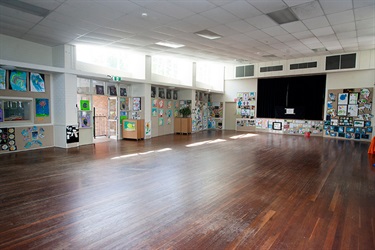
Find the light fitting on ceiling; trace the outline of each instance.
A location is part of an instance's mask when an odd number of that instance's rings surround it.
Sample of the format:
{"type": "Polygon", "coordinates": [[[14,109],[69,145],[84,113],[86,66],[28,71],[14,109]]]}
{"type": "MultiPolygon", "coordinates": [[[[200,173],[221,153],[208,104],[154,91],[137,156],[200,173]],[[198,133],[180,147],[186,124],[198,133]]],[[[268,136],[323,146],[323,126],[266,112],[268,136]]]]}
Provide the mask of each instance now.
{"type": "Polygon", "coordinates": [[[285,8],[287,9],[284,9],[272,12],[267,14],[270,18],[280,25],[282,24],[298,21],[298,19],[291,9],[289,8],[285,8]]]}
{"type": "Polygon", "coordinates": [[[24,2],[22,2],[18,0],[0,0],[0,5],[17,10],[34,15],[42,17],[45,17],[51,12],[47,9],[43,8],[24,2]]]}
{"type": "Polygon", "coordinates": [[[316,48],[311,50],[315,52],[317,53],[318,52],[324,52],[329,51],[327,49],[323,47],[324,48],[316,48]]]}
{"type": "Polygon", "coordinates": [[[178,48],[183,47],[186,45],[171,42],[165,41],[164,42],[160,41],[162,42],[158,42],[155,44],[162,46],[172,48],[178,48]]]}
{"type": "Polygon", "coordinates": [[[202,31],[195,32],[195,34],[204,38],[212,40],[221,38],[222,36],[218,34],[208,30],[200,30],[202,31]]]}

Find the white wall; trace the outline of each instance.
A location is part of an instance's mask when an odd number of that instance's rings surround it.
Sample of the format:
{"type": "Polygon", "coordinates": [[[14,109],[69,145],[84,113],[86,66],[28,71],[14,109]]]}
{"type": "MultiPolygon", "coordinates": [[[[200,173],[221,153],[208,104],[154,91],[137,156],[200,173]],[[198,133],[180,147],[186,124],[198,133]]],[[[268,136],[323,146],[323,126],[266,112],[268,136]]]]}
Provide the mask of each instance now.
{"type": "Polygon", "coordinates": [[[237,96],[237,92],[257,92],[257,79],[240,79],[238,80],[227,80],[226,79],[224,89],[225,87],[225,94],[220,96],[221,95],[215,95],[215,97],[214,101],[227,102],[233,102],[234,100],[237,96]]]}
{"type": "Polygon", "coordinates": [[[370,87],[374,87],[375,79],[375,70],[362,70],[364,71],[360,71],[340,72],[327,74],[326,85],[326,89],[334,89],[351,88],[370,87]]]}
{"type": "Polygon", "coordinates": [[[53,66],[52,57],[52,47],[47,46],[23,40],[16,38],[3,35],[0,35],[0,59],[5,60],[22,62],[34,64],[39,65],[53,66]]]}

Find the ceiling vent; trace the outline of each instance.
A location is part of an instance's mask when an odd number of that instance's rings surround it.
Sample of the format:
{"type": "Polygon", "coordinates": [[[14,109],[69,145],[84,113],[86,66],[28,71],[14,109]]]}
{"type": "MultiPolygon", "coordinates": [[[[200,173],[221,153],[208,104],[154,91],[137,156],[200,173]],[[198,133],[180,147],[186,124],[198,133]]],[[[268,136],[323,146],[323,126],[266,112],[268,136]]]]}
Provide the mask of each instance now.
{"type": "Polygon", "coordinates": [[[325,69],[328,70],[348,69],[357,67],[356,66],[356,53],[352,53],[354,54],[337,55],[333,56],[327,56],[326,59],[326,65],[325,69]]]}
{"type": "Polygon", "coordinates": [[[254,76],[254,65],[246,65],[242,66],[237,66],[236,69],[236,78],[243,77],[249,77],[254,76]]]}
{"type": "Polygon", "coordinates": [[[316,68],[317,66],[317,62],[304,62],[306,63],[302,63],[290,64],[290,70],[304,69],[311,68],[316,68]]]}
{"type": "Polygon", "coordinates": [[[283,65],[279,65],[275,66],[270,66],[264,67],[260,67],[260,72],[262,73],[276,71],[282,71],[283,69],[283,65]]]}
{"type": "Polygon", "coordinates": [[[267,14],[270,18],[280,25],[283,24],[298,21],[298,19],[291,9],[289,8],[285,8],[287,9],[284,9],[272,12],[267,14]]]}

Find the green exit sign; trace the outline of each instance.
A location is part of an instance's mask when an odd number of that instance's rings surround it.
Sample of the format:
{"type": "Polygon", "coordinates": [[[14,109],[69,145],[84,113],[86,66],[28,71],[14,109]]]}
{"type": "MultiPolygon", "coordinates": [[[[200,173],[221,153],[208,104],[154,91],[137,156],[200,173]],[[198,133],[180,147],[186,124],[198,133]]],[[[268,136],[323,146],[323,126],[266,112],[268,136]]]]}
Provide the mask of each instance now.
{"type": "Polygon", "coordinates": [[[119,76],[112,76],[112,80],[115,81],[121,81],[121,77],[119,76]]]}

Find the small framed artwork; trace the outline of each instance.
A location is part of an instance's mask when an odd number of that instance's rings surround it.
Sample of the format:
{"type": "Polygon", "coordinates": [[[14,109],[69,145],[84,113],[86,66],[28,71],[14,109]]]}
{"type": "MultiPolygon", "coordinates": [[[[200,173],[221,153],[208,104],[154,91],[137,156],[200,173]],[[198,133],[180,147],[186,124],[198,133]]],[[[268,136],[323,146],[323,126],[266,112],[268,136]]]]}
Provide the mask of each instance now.
{"type": "Polygon", "coordinates": [[[273,130],[282,130],[282,123],[280,122],[273,122],[272,127],[273,130]]]}
{"type": "Polygon", "coordinates": [[[366,132],[368,133],[372,133],[373,130],[372,127],[366,127],[366,132]]]}
{"type": "Polygon", "coordinates": [[[139,97],[134,97],[133,100],[133,111],[140,111],[141,109],[141,98],[139,97]]]}
{"type": "Polygon", "coordinates": [[[355,133],[355,135],[354,139],[360,139],[361,138],[361,134],[359,133],[355,133]]]}
{"type": "Polygon", "coordinates": [[[331,125],[334,126],[338,126],[338,119],[331,119],[331,125]]]}
{"type": "Polygon", "coordinates": [[[350,94],[346,93],[339,93],[338,96],[338,105],[347,105],[348,103],[348,95],[350,94]]]}
{"type": "Polygon", "coordinates": [[[30,84],[30,91],[33,92],[45,92],[45,85],[44,74],[42,74],[30,72],[29,74],[30,84]]]}
{"type": "Polygon", "coordinates": [[[345,137],[345,133],[338,133],[338,137],[346,138],[345,137]]]}
{"type": "Polygon", "coordinates": [[[104,95],[104,86],[100,85],[96,85],[95,88],[96,86],[96,94],[99,95],[104,95]]]}
{"type": "Polygon", "coordinates": [[[356,104],[352,104],[354,105],[348,105],[348,116],[353,117],[357,117],[358,115],[358,105],[356,104]]]}
{"type": "Polygon", "coordinates": [[[360,127],[356,127],[355,129],[355,133],[359,133],[360,135],[361,131],[361,128],[360,127]]]}
{"type": "Polygon", "coordinates": [[[362,120],[355,120],[354,123],[354,127],[364,127],[364,121],[362,120]]]}
{"type": "Polygon", "coordinates": [[[357,104],[358,100],[359,93],[349,93],[349,104],[357,104]]]}
{"type": "Polygon", "coordinates": [[[88,100],[80,100],[80,110],[82,110],[86,111],[90,110],[90,101],[88,100]]]}
{"type": "Polygon", "coordinates": [[[370,127],[371,125],[371,121],[365,121],[365,127],[370,127]]]}
{"type": "Polygon", "coordinates": [[[347,114],[347,105],[338,105],[338,110],[337,112],[338,116],[346,116],[347,114]]]}
{"type": "Polygon", "coordinates": [[[155,98],[156,96],[156,87],[151,87],[151,98],[155,98]]]}
{"type": "Polygon", "coordinates": [[[346,134],[345,138],[350,139],[352,138],[352,133],[346,133],[346,134]]]}
{"type": "Polygon", "coordinates": [[[346,130],[347,133],[354,133],[355,130],[354,127],[347,127],[346,130]]]}
{"type": "Polygon", "coordinates": [[[336,137],[337,135],[337,133],[335,132],[331,132],[330,135],[332,137],[336,137]]]}
{"type": "Polygon", "coordinates": [[[166,99],[172,99],[172,90],[171,89],[167,89],[166,93],[167,91],[166,95],[166,99]]]}
{"type": "Polygon", "coordinates": [[[340,133],[344,133],[344,128],[345,127],[341,126],[339,127],[338,128],[338,132],[340,133]]]}
{"type": "Polygon", "coordinates": [[[6,77],[7,71],[4,69],[0,68],[0,90],[5,90],[6,88],[6,77]]]}
{"type": "Polygon", "coordinates": [[[127,94],[127,89],[125,88],[120,88],[120,96],[125,96],[126,98],[127,94]]]}
{"type": "Polygon", "coordinates": [[[164,99],[165,99],[165,89],[163,88],[159,88],[159,98],[164,99]]]}
{"type": "Polygon", "coordinates": [[[9,74],[9,89],[16,91],[26,92],[27,90],[27,73],[23,71],[13,70],[11,70],[9,74]]]}
{"type": "Polygon", "coordinates": [[[112,96],[117,96],[117,91],[116,86],[108,86],[108,91],[111,97],[112,96]]]}

